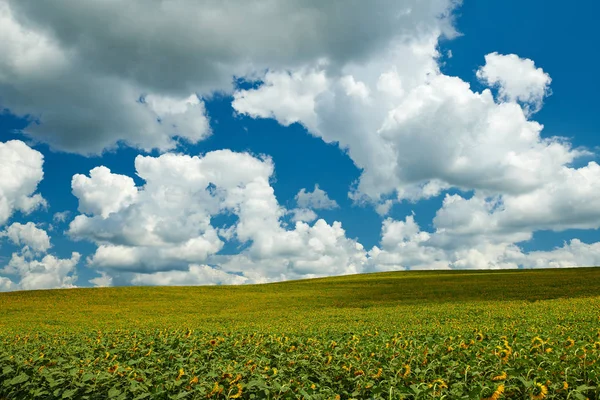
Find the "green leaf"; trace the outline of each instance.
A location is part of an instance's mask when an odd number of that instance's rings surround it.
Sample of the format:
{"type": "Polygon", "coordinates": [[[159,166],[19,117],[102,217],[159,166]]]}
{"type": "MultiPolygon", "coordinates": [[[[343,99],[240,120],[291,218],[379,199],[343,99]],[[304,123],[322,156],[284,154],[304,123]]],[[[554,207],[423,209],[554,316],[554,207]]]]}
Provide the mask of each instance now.
{"type": "Polygon", "coordinates": [[[108,393],[109,398],[114,398],[120,395],[121,393],[122,392],[118,389],[114,387],[110,389],[108,393]]]}
{"type": "Polygon", "coordinates": [[[77,389],[70,389],[72,390],[67,390],[63,393],[62,398],[63,399],[72,398],[73,396],[77,391],[77,389]]]}
{"type": "Polygon", "coordinates": [[[21,374],[14,378],[7,383],[10,385],[16,385],[21,384],[29,380],[29,376],[27,374],[23,373],[21,373],[21,374]]]}

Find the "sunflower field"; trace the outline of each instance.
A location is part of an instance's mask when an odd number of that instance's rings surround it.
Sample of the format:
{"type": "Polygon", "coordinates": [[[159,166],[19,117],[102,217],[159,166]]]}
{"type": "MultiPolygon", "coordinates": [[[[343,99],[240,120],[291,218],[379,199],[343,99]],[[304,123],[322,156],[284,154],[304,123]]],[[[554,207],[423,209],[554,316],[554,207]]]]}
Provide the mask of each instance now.
{"type": "Polygon", "coordinates": [[[577,269],[480,272],[469,271],[380,273],[262,285],[207,287],[140,287],[77,289],[5,293],[0,295],[0,399],[499,399],[600,399],[600,268],[577,269]]]}

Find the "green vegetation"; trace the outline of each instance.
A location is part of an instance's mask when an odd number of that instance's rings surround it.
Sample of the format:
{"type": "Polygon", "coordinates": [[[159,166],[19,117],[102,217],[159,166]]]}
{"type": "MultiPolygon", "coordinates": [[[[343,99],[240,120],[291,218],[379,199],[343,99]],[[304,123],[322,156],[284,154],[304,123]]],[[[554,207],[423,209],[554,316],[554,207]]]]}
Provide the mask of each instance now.
{"type": "Polygon", "coordinates": [[[133,287],[0,293],[0,398],[13,399],[145,399],[268,398],[345,399],[349,398],[418,399],[600,399],[600,268],[479,272],[470,271],[381,273],[261,285],[229,287],[133,287]]]}

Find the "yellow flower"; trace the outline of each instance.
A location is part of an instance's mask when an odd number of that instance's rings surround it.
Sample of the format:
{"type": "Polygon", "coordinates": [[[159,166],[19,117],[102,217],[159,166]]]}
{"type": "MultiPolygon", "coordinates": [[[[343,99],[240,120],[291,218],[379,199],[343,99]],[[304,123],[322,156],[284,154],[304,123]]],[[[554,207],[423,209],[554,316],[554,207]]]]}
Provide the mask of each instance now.
{"type": "Polygon", "coordinates": [[[199,378],[197,376],[193,376],[195,377],[189,382],[191,384],[189,385],[194,384],[195,384],[199,382],[199,378]]]}
{"type": "Polygon", "coordinates": [[[570,348],[574,346],[575,342],[572,338],[569,337],[566,341],[565,344],[565,348],[570,348]]]}
{"type": "Polygon", "coordinates": [[[545,342],[538,336],[537,336],[532,339],[532,346],[534,347],[538,347],[545,344],[545,342]]]}
{"type": "Polygon", "coordinates": [[[405,364],[407,365],[404,365],[404,370],[403,377],[406,378],[411,372],[411,368],[409,364],[405,364]]]}
{"type": "Polygon", "coordinates": [[[242,385],[238,383],[237,385],[237,389],[238,389],[237,393],[236,393],[229,397],[231,398],[237,398],[241,397],[242,393],[242,385]]]}
{"type": "Polygon", "coordinates": [[[531,399],[538,400],[544,399],[546,396],[548,392],[548,388],[544,385],[538,382],[536,382],[533,387],[533,389],[531,395],[531,399]]]}
{"type": "Polygon", "coordinates": [[[563,383],[563,390],[567,390],[569,387],[568,383],[565,381],[563,383]]]}
{"type": "Polygon", "coordinates": [[[179,380],[184,374],[185,376],[185,373],[183,369],[184,368],[180,368],[176,380],[179,380]]]}
{"type": "Polygon", "coordinates": [[[505,388],[503,384],[500,384],[496,389],[491,396],[483,399],[484,400],[498,400],[503,393],[505,388]]]}
{"type": "Polygon", "coordinates": [[[492,380],[493,381],[497,381],[506,380],[507,378],[507,373],[505,372],[500,373],[502,374],[493,377],[492,380]]]}

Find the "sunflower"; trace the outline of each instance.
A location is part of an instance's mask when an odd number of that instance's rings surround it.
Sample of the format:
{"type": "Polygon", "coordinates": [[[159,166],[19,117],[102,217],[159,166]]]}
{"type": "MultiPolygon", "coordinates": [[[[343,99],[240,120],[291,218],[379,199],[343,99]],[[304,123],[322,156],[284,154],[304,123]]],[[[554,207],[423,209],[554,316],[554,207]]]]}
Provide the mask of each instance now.
{"type": "Polygon", "coordinates": [[[406,364],[402,367],[404,368],[403,377],[404,378],[408,377],[408,374],[409,376],[411,372],[411,368],[409,364],[406,364]]]}
{"type": "Polygon", "coordinates": [[[506,380],[507,378],[507,373],[505,372],[500,373],[502,374],[493,377],[492,380],[493,381],[499,381],[506,380]]]}
{"type": "Polygon", "coordinates": [[[574,346],[575,342],[572,338],[569,337],[565,342],[564,345],[565,348],[570,348],[574,346]]]}
{"type": "Polygon", "coordinates": [[[538,382],[535,382],[533,388],[531,395],[531,399],[538,400],[540,400],[545,398],[548,392],[548,388],[544,385],[538,382]]]}
{"type": "Polygon", "coordinates": [[[491,395],[491,396],[485,398],[482,400],[498,400],[503,393],[504,393],[505,387],[503,384],[500,384],[496,389],[491,395]]]}
{"type": "Polygon", "coordinates": [[[242,385],[238,383],[237,386],[236,384],[238,390],[237,393],[234,394],[229,397],[234,399],[242,396],[242,389],[243,389],[242,385]]]}
{"type": "Polygon", "coordinates": [[[433,394],[436,396],[440,396],[442,391],[443,390],[448,388],[447,384],[445,383],[443,379],[437,379],[428,385],[429,388],[433,388],[434,389],[433,394]]]}

